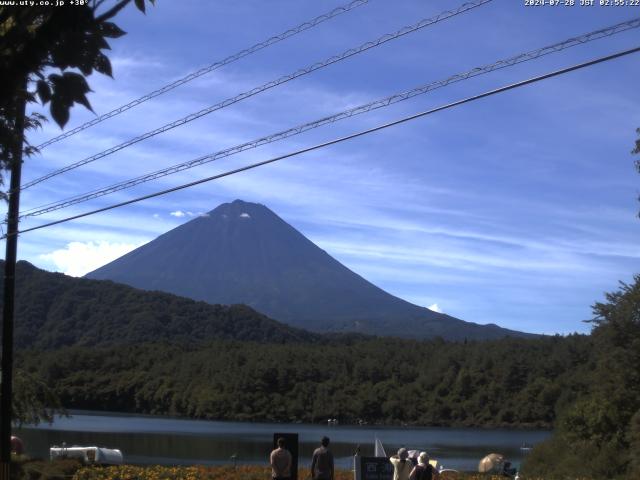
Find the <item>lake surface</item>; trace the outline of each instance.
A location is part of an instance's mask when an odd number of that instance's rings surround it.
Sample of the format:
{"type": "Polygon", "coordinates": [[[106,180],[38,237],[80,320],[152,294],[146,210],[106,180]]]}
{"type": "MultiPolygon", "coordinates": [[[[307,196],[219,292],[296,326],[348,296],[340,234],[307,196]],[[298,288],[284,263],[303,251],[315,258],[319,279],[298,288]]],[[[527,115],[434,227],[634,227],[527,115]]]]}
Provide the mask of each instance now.
{"type": "Polygon", "coordinates": [[[300,466],[309,465],[312,452],[317,447],[322,436],[329,435],[337,466],[350,469],[355,448],[360,445],[362,455],[373,455],[374,441],[376,435],[382,442],[389,456],[402,446],[425,450],[447,468],[462,470],[475,470],[480,459],[489,453],[502,453],[517,466],[526,454],[519,449],[523,444],[534,445],[548,438],[552,432],[543,430],[395,427],[338,425],[329,427],[324,425],[253,423],[189,420],[160,417],[75,411],[70,418],[59,418],[51,425],[23,428],[16,433],[25,441],[27,453],[34,457],[48,458],[48,447],[66,442],[67,446],[78,445],[89,446],[94,445],[122,449],[126,463],[178,465],[193,464],[213,465],[234,463],[231,458],[234,454],[240,464],[266,464],[271,447],[274,433],[298,433],[300,444],[300,466]]]}

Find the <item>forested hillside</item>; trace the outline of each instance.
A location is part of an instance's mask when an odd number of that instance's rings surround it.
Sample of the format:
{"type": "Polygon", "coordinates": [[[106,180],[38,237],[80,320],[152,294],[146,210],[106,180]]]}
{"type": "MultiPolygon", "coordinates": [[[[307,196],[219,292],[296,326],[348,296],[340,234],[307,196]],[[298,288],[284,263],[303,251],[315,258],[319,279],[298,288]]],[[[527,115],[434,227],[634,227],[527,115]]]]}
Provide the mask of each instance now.
{"type": "MultiPolygon", "coordinates": [[[[75,345],[85,346],[127,344],[154,341],[166,341],[182,343],[195,343],[217,339],[234,339],[277,343],[287,341],[314,341],[320,336],[272,320],[244,305],[223,306],[213,305],[159,292],[146,292],[112,282],[73,278],[62,274],[43,271],[26,262],[19,262],[17,266],[15,342],[17,348],[52,349],[75,345]]],[[[0,260],[0,269],[5,264],[0,260]]]]}
{"type": "Polygon", "coordinates": [[[515,339],[473,343],[422,342],[396,339],[337,340],[321,344],[290,343],[278,345],[241,342],[217,342],[194,348],[167,344],[150,344],[100,348],[76,347],[44,352],[23,352],[20,361],[24,369],[40,375],[58,392],[66,408],[77,408],[177,415],[213,419],[295,421],[316,422],[336,417],[343,422],[410,423],[429,425],[550,426],[559,412],[585,389],[588,373],[594,367],[590,364],[591,340],[584,335],[565,338],[515,339]]]}

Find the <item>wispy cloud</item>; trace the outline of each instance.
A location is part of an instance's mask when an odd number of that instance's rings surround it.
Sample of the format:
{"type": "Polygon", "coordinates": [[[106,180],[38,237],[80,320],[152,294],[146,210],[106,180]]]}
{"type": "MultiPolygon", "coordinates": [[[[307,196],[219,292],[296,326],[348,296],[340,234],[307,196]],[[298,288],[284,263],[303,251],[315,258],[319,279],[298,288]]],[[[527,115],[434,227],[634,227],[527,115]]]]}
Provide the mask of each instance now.
{"type": "Polygon", "coordinates": [[[177,218],[192,217],[204,217],[209,216],[209,214],[204,212],[199,212],[187,211],[177,210],[169,213],[169,215],[170,215],[177,218]]]}

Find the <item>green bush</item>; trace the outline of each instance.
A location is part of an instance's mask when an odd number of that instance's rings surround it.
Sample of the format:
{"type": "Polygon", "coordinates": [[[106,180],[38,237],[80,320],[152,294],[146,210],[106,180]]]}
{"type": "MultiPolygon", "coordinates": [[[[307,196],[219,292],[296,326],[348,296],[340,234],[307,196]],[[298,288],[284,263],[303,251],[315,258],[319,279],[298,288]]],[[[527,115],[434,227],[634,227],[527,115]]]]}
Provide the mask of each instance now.
{"type": "Polygon", "coordinates": [[[36,460],[30,459],[24,456],[15,456],[12,458],[11,471],[11,476],[12,480],[68,480],[72,476],[82,467],[82,463],[75,459],[62,459],[51,462],[47,460],[36,460]]]}

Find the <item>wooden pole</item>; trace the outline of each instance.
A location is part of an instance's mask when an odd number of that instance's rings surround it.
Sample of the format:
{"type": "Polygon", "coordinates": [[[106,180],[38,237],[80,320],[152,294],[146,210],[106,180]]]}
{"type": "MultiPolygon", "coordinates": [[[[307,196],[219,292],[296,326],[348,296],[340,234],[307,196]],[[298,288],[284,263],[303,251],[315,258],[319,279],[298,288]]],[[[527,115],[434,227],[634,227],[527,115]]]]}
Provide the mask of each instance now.
{"type": "Polygon", "coordinates": [[[16,100],[15,125],[16,138],[12,150],[11,177],[8,203],[6,250],[5,256],[2,329],[1,389],[0,394],[0,480],[9,480],[10,476],[11,449],[13,360],[13,339],[15,284],[15,275],[17,256],[19,205],[26,102],[26,82],[24,82],[16,100]]]}

